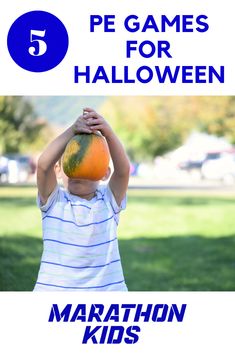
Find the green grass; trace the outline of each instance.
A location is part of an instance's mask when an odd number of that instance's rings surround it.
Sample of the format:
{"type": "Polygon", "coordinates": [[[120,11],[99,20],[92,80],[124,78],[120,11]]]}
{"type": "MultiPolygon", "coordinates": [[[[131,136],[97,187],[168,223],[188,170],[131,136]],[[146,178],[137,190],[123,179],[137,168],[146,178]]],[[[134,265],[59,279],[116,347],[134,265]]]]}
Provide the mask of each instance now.
{"type": "MultiPolygon", "coordinates": [[[[235,196],[226,194],[199,194],[195,192],[140,190],[128,190],[128,208],[121,214],[119,229],[119,244],[125,276],[129,290],[152,291],[235,291],[235,196]]],[[[32,290],[37,276],[42,249],[40,213],[35,204],[36,192],[34,187],[2,187],[0,189],[0,290],[6,290],[19,291],[32,290]]]]}

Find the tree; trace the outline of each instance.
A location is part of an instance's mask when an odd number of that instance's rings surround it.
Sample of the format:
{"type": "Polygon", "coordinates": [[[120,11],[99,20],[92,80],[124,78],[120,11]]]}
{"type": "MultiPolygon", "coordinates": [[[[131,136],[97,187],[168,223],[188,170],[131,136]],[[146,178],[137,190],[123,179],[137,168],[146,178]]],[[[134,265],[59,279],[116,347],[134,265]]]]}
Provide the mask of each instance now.
{"type": "Polygon", "coordinates": [[[220,136],[225,136],[231,143],[235,143],[235,97],[223,96],[216,97],[210,96],[185,96],[153,97],[109,97],[101,108],[102,112],[108,119],[125,144],[131,158],[137,161],[145,159],[151,159],[158,155],[161,155],[181,145],[192,130],[197,130],[206,132],[220,136]]]}
{"type": "Polygon", "coordinates": [[[37,144],[39,139],[41,138],[41,134],[47,125],[45,121],[38,118],[31,104],[21,97],[17,96],[5,96],[0,98],[0,153],[12,153],[21,152],[27,149],[29,145],[37,144]]]}
{"type": "Polygon", "coordinates": [[[161,155],[168,151],[173,149],[181,144],[191,128],[192,122],[188,119],[180,119],[182,103],[175,97],[110,97],[102,107],[102,113],[110,120],[111,124],[123,141],[127,149],[129,156],[136,161],[140,161],[144,159],[151,159],[157,155],[161,155]]]}
{"type": "Polygon", "coordinates": [[[218,136],[223,136],[227,138],[231,143],[235,143],[235,97],[231,96],[220,96],[218,97],[200,97],[200,103],[198,106],[200,107],[200,111],[198,111],[198,118],[199,126],[201,130],[218,136]]]}

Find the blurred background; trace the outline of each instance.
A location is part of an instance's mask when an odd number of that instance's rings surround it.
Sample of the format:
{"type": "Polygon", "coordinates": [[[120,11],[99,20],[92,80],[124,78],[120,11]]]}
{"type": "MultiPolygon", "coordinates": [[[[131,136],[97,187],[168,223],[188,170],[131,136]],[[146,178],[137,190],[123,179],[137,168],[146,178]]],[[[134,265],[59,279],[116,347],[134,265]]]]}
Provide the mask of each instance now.
{"type": "Polygon", "coordinates": [[[125,146],[131,161],[131,172],[128,193],[128,207],[121,217],[119,229],[120,248],[126,280],[129,290],[152,291],[188,291],[235,290],[235,109],[235,97],[226,96],[212,97],[201,96],[177,97],[88,97],[38,96],[31,97],[5,96],[0,98],[0,290],[32,290],[37,276],[42,249],[40,212],[36,206],[36,197],[35,176],[37,160],[43,148],[56,136],[72,123],[81,114],[84,107],[92,107],[106,118],[120,138],[125,146]]]}

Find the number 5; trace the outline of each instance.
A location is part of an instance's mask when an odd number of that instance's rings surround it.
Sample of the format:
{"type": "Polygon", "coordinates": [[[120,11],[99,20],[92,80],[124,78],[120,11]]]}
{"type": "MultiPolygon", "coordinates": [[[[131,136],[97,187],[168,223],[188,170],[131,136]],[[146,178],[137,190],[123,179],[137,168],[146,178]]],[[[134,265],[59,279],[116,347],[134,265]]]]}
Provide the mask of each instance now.
{"type": "Polygon", "coordinates": [[[45,37],[46,30],[43,31],[39,30],[31,30],[30,33],[30,42],[33,43],[33,46],[29,47],[28,52],[33,56],[39,56],[44,55],[47,49],[47,44],[41,39],[37,39],[45,37]]]}

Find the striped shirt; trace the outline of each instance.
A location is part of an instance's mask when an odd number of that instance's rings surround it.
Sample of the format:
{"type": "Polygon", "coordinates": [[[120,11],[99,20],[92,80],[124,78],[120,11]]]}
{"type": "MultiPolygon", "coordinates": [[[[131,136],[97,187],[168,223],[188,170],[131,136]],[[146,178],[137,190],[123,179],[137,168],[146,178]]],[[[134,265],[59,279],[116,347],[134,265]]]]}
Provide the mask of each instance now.
{"type": "Polygon", "coordinates": [[[43,239],[43,252],[38,277],[33,291],[127,291],[122,269],[118,245],[117,234],[117,228],[120,211],[126,207],[126,197],[122,202],[119,208],[112,193],[108,185],[98,187],[95,197],[91,200],[87,200],[71,194],[62,188],[57,186],[47,201],[46,205],[41,206],[38,198],[38,204],[42,213],[43,239]]]}

